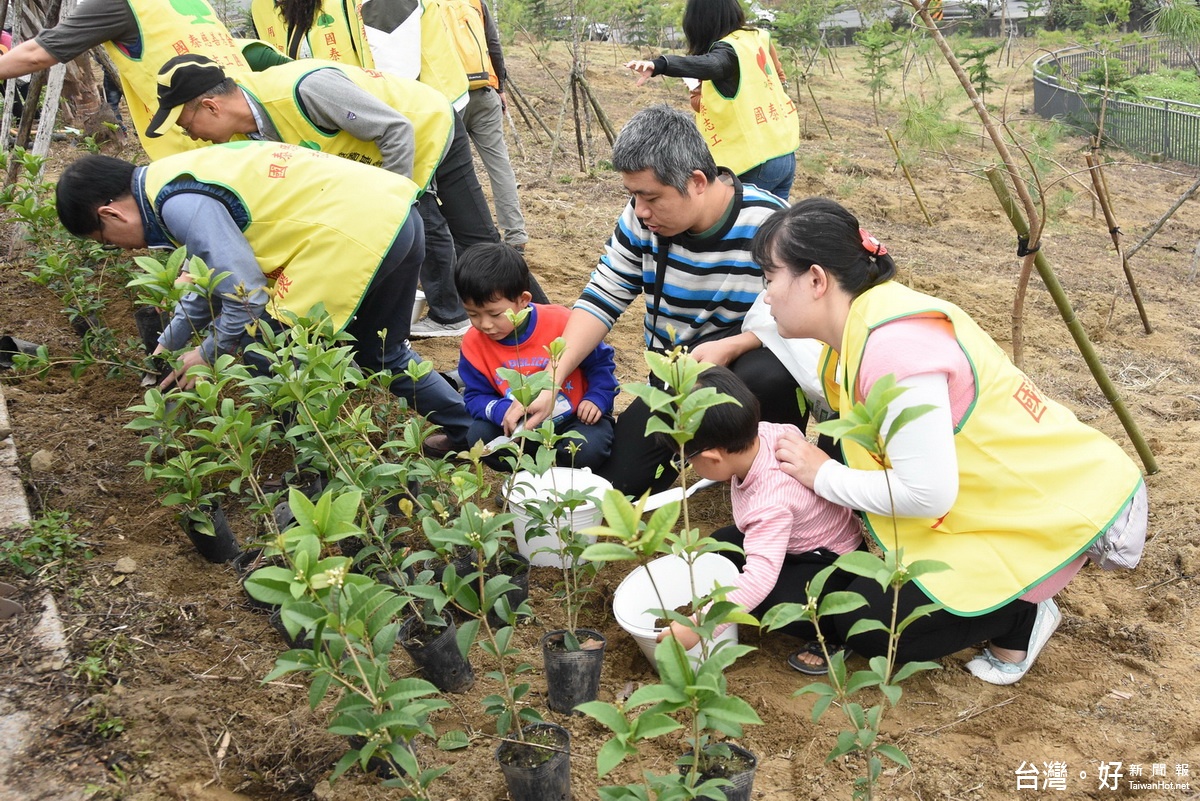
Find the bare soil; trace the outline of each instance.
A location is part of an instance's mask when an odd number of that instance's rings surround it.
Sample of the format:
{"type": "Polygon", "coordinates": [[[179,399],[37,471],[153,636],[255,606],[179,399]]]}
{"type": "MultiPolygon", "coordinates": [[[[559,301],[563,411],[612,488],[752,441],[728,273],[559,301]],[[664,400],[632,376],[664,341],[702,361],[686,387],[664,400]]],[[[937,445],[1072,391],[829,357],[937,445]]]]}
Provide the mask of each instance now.
{"type": "MultiPolygon", "coordinates": [[[[0,624],[0,656],[7,696],[33,715],[36,746],[8,768],[14,797],[63,797],[45,783],[52,776],[81,796],[141,799],[377,799],[396,795],[357,770],[331,786],[327,778],[345,743],[324,730],[325,709],[310,711],[299,679],[261,683],[283,646],[264,615],[248,607],[231,568],[202,562],[131,462],[143,455],[134,433],[122,429],[142,392],[135,380],[59,371],[42,380],[8,376],[4,388],[32,510],[69,510],[97,551],[94,559],[27,578],[3,565],[0,572],[31,604],[43,589],[53,592],[65,620],[71,656],[63,670],[46,669],[26,648],[33,615],[0,624]],[[108,674],[91,683],[75,671],[88,654],[107,659],[108,674]],[[40,449],[54,456],[49,469],[32,470],[29,458],[40,449]],[[136,560],[136,571],[122,577],[112,569],[123,556],[136,560]]],[[[1033,793],[1018,789],[1018,768],[1063,763],[1063,789],[1038,791],[1061,798],[1195,798],[1200,759],[1200,616],[1197,443],[1200,439],[1200,310],[1191,258],[1200,234],[1200,200],[1191,199],[1131,262],[1154,332],[1145,334],[1084,172],[1085,139],[1069,134],[1052,150],[1054,187],[1075,193],[1052,217],[1043,245],[1087,334],[1158,460],[1159,472],[1149,477],[1152,528],[1142,564],[1136,571],[1085,570],[1059,597],[1065,620],[1029,676],[1011,688],[983,684],[962,670],[970,651],[944,658],[942,670],[914,677],[884,727],[884,737],[907,752],[914,768],[886,770],[882,798],[1003,800],[1033,793]],[[1187,790],[1131,790],[1129,778],[1147,780],[1156,764],[1187,790]],[[1100,788],[1102,763],[1122,763],[1119,792],[1100,788]]],[[[926,225],[883,134],[883,123],[900,131],[901,92],[886,92],[878,124],[851,50],[817,67],[811,82],[831,139],[806,91],[799,101],[804,133],[793,199],[819,193],[844,202],[898,259],[904,282],[962,305],[1003,345],[1009,348],[1017,268],[1015,236],[979,169],[995,160],[964,100],[946,115],[963,122],[968,133],[956,142],[924,152],[912,172],[934,224],[926,225]]],[[[785,665],[795,642],[742,627],[741,640],[759,648],[729,671],[730,687],[754,706],[766,725],[749,728],[742,741],[759,759],[754,799],[849,799],[861,759],[825,760],[842,722],[835,711],[814,725],[810,698],[791,695],[807,681],[785,665]]],[[[618,175],[601,167],[580,171],[569,116],[558,156],[520,125],[523,156],[513,153],[531,236],[528,257],[553,301],[569,303],[577,297],[625,200],[618,175]]],[[[1025,309],[1025,368],[1038,384],[1136,455],[1127,435],[1087,369],[1041,280],[1033,277],[1025,309]]],[[[446,754],[419,742],[421,759],[452,766],[435,791],[440,799],[502,799],[507,796],[493,754],[497,743],[479,700],[496,689],[482,653],[473,653],[480,681],[437,720],[439,729],[463,728],[472,734],[471,748],[446,754]]],[[[1126,245],[1136,240],[1196,178],[1193,166],[1147,163],[1111,150],[1105,175],[1126,245]]],[[[72,354],[79,343],[55,297],[22,276],[21,245],[13,238],[0,279],[0,331],[72,354]]],[[[642,53],[593,44],[585,75],[616,125],[654,101],[687,107],[681,84],[657,79],[640,90],[619,64],[642,53]]],[[[655,676],[634,642],[616,626],[608,610],[621,570],[605,570],[581,623],[609,638],[600,697],[611,700],[655,676]]],[[[511,44],[508,63],[521,89],[554,128],[570,62],[563,49],[511,44]]],[[[597,798],[595,755],[605,738],[597,724],[548,712],[539,671],[529,703],[571,730],[574,798],[597,798]]],[[[1007,89],[988,98],[1019,131],[1033,112],[1027,40],[1012,63],[992,69],[1007,89]]],[[[554,571],[536,567],[529,583],[538,621],[521,627],[516,637],[535,666],[539,637],[560,623],[547,601],[554,571]]],[[[640,313],[631,309],[612,334],[623,381],[642,378],[640,313]]],[[[946,69],[917,58],[903,80],[913,96],[961,92],[946,69]]],[[[718,489],[697,496],[692,518],[714,527],[730,522],[728,502],[718,489]]],[[[670,772],[683,744],[669,738],[642,750],[644,767],[670,772]]],[[[419,350],[446,369],[456,361],[453,341],[420,342],[419,350]]],[[[107,324],[134,335],[129,303],[116,299],[106,311],[107,324]]],[[[234,524],[243,541],[254,536],[255,522],[241,517],[234,524]]],[[[594,125],[594,151],[606,158],[608,146],[594,125]]],[[[635,773],[624,765],[610,780],[631,781],[635,773]]],[[[398,651],[397,670],[412,669],[398,651]]]]}

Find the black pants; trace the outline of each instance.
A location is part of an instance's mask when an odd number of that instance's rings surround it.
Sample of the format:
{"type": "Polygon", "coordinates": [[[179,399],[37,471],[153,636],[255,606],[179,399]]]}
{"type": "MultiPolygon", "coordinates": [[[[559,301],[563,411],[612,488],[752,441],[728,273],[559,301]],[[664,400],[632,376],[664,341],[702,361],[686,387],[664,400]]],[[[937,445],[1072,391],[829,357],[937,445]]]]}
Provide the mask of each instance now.
{"type": "MultiPolygon", "coordinates": [[[[783,603],[805,604],[807,600],[807,587],[820,571],[833,564],[839,554],[825,548],[798,554],[786,554],[779,575],[771,592],[750,613],[759,618],[774,606],[783,603]]],[[[807,621],[797,621],[777,630],[789,635],[810,640],[816,637],[815,627],[807,621]]],[[[717,530],[711,536],[715,540],[744,547],[744,534],[735,526],[727,526],[717,530]]],[[[823,593],[844,590],[855,576],[839,570],[828,578],[823,593]]],[[[720,552],[723,557],[730,560],[743,572],[746,558],[741,554],[729,552],[720,552]]],[[[823,625],[822,629],[827,638],[842,642],[835,635],[832,627],[823,625]]]]}
{"type": "MultiPolygon", "coordinates": [[[[644,434],[650,414],[648,407],[641,400],[635,400],[617,419],[611,457],[598,472],[624,494],[637,497],[648,490],[655,492],[670,488],[678,473],[671,462],[679,455],[644,434]]],[[[730,364],[729,368],[744,381],[760,402],[763,419],[769,422],[789,423],[805,431],[808,413],[801,410],[797,400],[798,385],[786,368],[769,349],[763,347],[747,352],[730,364]]]]}
{"type": "MultiPolygon", "coordinates": [[[[1037,606],[1018,599],[989,613],[973,617],[965,617],[942,610],[919,619],[910,625],[899,638],[897,663],[938,659],[983,641],[990,641],[999,647],[1025,650],[1031,637],[1037,606]]],[[[839,641],[844,642],[856,653],[868,657],[886,654],[887,636],[884,632],[874,631],[856,635],[847,641],[849,628],[859,619],[873,619],[888,625],[892,616],[893,591],[884,590],[872,579],[857,576],[843,589],[858,593],[868,600],[868,606],[843,615],[835,616],[830,621],[839,641]]],[[[896,620],[901,621],[916,608],[932,601],[915,582],[911,582],[901,587],[896,620]]]]}

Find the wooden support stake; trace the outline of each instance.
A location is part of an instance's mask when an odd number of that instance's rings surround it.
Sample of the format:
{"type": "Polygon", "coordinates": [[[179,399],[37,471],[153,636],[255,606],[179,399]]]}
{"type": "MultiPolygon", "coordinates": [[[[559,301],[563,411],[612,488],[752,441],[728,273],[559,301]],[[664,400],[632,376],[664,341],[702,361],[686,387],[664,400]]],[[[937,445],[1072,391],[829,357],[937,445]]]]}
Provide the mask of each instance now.
{"type": "MultiPolygon", "coordinates": [[[[1128,411],[1095,351],[1082,325],[1076,317],[1068,299],[1051,266],[1042,251],[1038,250],[1034,255],[1034,263],[1044,283],[1051,295],[1078,348],[1094,378],[1122,424],[1144,465],[1148,476],[1157,473],[1159,469],[1154,456],[1136,423],[1128,411]]],[[[1012,225],[1020,238],[1028,235],[1029,227],[1000,174],[993,166],[984,171],[1012,225]]]]}
{"type": "Polygon", "coordinates": [[[1177,199],[1164,215],[1151,227],[1141,240],[1127,251],[1127,257],[1131,258],[1157,233],[1182,205],[1200,189],[1200,178],[1194,184],[1177,199]]]}
{"type": "Polygon", "coordinates": [[[890,131],[890,128],[885,127],[885,134],[894,151],[897,161],[913,193],[919,207],[929,226],[933,228],[934,224],[919,194],[918,190],[908,169],[903,160],[902,155],[894,138],[890,131]]]}
{"type": "Polygon", "coordinates": [[[1120,259],[1125,276],[1146,334],[1152,333],[1152,329],[1126,255],[1122,251],[1119,230],[1111,206],[1111,201],[1108,195],[1106,183],[1103,179],[1100,165],[1092,154],[1086,154],[1085,159],[1088,165],[1096,195],[1104,216],[1113,244],[1120,259]]]}

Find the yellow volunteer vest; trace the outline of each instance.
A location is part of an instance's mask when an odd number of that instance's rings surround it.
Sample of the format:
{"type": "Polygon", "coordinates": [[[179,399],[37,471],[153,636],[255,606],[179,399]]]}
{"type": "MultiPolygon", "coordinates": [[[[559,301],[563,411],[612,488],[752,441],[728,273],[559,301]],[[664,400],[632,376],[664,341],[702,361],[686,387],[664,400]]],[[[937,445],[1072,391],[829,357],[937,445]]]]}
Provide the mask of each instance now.
{"type": "Polygon", "coordinates": [[[422,0],[421,33],[421,64],[419,81],[440,91],[457,110],[465,102],[469,86],[463,65],[459,58],[451,35],[445,21],[441,0],[422,0]]]}
{"type": "Polygon", "coordinates": [[[246,141],[211,146],[153,162],[145,172],[145,192],[159,214],[165,187],[178,178],[187,177],[231,191],[238,197],[250,221],[242,230],[269,282],[268,314],[285,321],[285,312],[306,316],[315,305],[322,302],[339,332],[355,313],[386,252],[409,215],[418,188],[402,176],[296,146],[279,143],[246,141]],[[371,198],[371,213],[362,213],[362,199],[371,198]]]}
{"type": "MultiPolygon", "coordinates": [[[[1112,439],[1080,422],[1071,411],[1045,396],[980,327],[959,307],[889,281],[864,293],[853,301],[843,336],[838,386],[828,398],[834,410],[848,408],[860,397],[852,397],[868,333],[884,323],[908,316],[941,316],[951,320],[957,340],[975,372],[976,398],[954,432],[960,485],[954,508],[940,520],[909,518],[898,519],[899,542],[907,562],[932,558],[949,564],[952,570],[923,576],[918,582],[928,595],[958,615],[980,615],[1014,600],[1082,553],[1118,516],[1142,481],[1138,468],[1112,439]]],[[[866,514],[867,527],[882,548],[893,548],[892,518],[866,514]]],[[[844,441],[842,447],[847,466],[874,471],[880,467],[860,446],[844,441]]]]}
{"type": "Polygon", "coordinates": [[[467,0],[443,0],[441,7],[447,28],[454,42],[455,48],[466,74],[469,89],[476,89],[488,86],[498,86],[494,73],[494,69],[487,51],[486,33],[481,10],[477,7],[475,2],[467,0]]]}
{"type": "Polygon", "coordinates": [[[249,69],[237,44],[206,0],[178,0],[168,3],[157,0],[127,0],[138,25],[142,48],[139,57],[134,58],[122,47],[111,41],[104,42],[103,46],[118,69],[133,123],[146,153],[153,159],[204,146],[187,137],[176,125],[159,137],[151,139],[143,134],[158,105],[157,94],[158,71],[167,60],[181,54],[196,53],[208,56],[228,72],[234,74],[249,69]]]}
{"type": "MultiPolygon", "coordinates": [[[[367,42],[365,28],[362,21],[359,3],[354,0],[324,0],[313,24],[304,35],[312,58],[371,69],[375,66],[374,59],[367,42]]],[[[288,27],[274,0],[251,0],[251,17],[260,39],[269,42],[282,53],[294,59],[301,57],[290,39],[288,27]]]]}
{"type": "Polygon", "coordinates": [[[236,76],[235,81],[263,106],[282,141],[377,166],[382,165],[382,155],[374,142],[361,140],[342,130],[330,131],[317,127],[301,109],[296,88],[304,77],[320,69],[337,70],[405,116],[413,123],[416,149],[412,179],[423,192],[428,186],[448,146],[453,133],[453,110],[439,92],[418,82],[384,73],[305,58],[264,71],[236,76]]]}
{"type": "Polygon", "coordinates": [[[720,40],[732,46],[738,58],[740,75],[737,93],[732,97],[724,97],[709,80],[701,83],[701,107],[696,116],[697,124],[717,164],[728,168],[739,175],[769,160],[795,151],[799,145],[799,130],[796,110],[781,84],[770,55],[769,34],[759,30],[738,30],[720,40]]]}

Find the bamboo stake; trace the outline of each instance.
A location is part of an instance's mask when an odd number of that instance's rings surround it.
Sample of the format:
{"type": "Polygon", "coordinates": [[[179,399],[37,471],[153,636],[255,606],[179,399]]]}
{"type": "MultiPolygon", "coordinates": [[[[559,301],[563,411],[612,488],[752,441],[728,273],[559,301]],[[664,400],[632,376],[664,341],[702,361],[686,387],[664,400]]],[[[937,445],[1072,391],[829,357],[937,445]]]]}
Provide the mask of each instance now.
{"type": "Polygon", "coordinates": [[[934,224],[920,196],[914,181],[908,169],[903,160],[901,153],[895,140],[889,128],[885,127],[885,134],[894,151],[897,161],[913,193],[917,203],[929,226],[933,228],[934,224]]]}
{"type": "MultiPolygon", "coordinates": [[[[1028,247],[1036,251],[1039,244],[1043,224],[1039,217],[1032,198],[1006,143],[983,101],[979,96],[965,71],[954,54],[952,49],[930,14],[927,5],[920,0],[907,0],[919,16],[971,102],[1004,165],[1013,186],[1016,191],[1029,224],[1026,235],[1029,239],[1028,247]]],[[[1022,333],[1020,319],[1023,313],[1023,298],[1029,275],[1028,259],[1018,282],[1017,301],[1014,305],[1013,330],[1014,362],[1020,367],[1021,337],[1022,333]]]]}
{"type": "Polygon", "coordinates": [[[1120,240],[1120,232],[1111,208],[1111,203],[1099,164],[1091,154],[1086,154],[1085,159],[1088,165],[1097,197],[1117,253],[1121,261],[1122,267],[1146,334],[1152,333],[1152,328],[1145,310],[1129,264],[1128,257],[1122,251],[1120,240]]]}
{"type": "Polygon", "coordinates": [[[615,143],[616,133],[614,126],[597,99],[592,92],[589,84],[581,72],[577,80],[583,89],[586,98],[593,109],[600,124],[605,134],[610,146],[615,143]]]}
{"type": "Polygon", "coordinates": [[[816,98],[810,82],[807,78],[807,73],[804,74],[804,82],[823,126],[825,129],[830,140],[832,141],[833,137],[829,126],[824,116],[820,106],[816,98]]]}
{"type": "Polygon", "coordinates": [[[1127,257],[1131,258],[1157,233],[1182,205],[1200,189],[1200,178],[1193,185],[1177,199],[1164,215],[1152,226],[1139,242],[1127,251],[1127,257]]]}
{"type": "MultiPolygon", "coordinates": [[[[1135,421],[1130,414],[1098,357],[1082,325],[1076,317],[1068,299],[1051,266],[1040,250],[1033,254],[1035,265],[1093,376],[1122,424],[1150,476],[1159,471],[1155,458],[1135,421]]],[[[1003,179],[994,167],[988,167],[985,172],[1003,208],[1019,237],[1028,236],[1029,228],[1003,179]]]]}
{"type": "Polygon", "coordinates": [[[525,97],[519,88],[510,77],[506,81],[506,89],[512,90],[513,94],[513,98],[517,100],[517,108],[523,119],[533,134],[536,141],[540,144],[541,140],[539,139],[533,126],[529,121],[526,111],[534,117],[548,137],[552,137],[554,135],[533,106],[525,97]]]}

